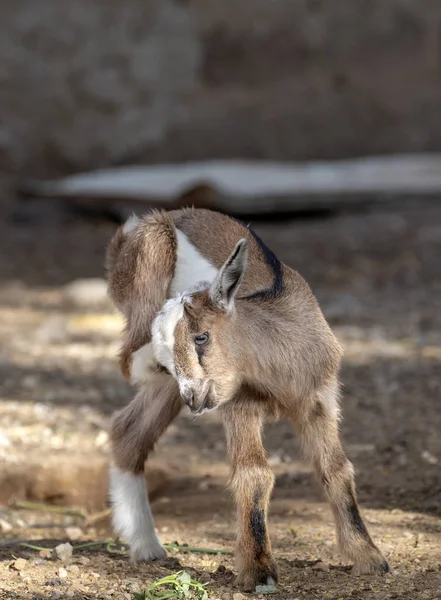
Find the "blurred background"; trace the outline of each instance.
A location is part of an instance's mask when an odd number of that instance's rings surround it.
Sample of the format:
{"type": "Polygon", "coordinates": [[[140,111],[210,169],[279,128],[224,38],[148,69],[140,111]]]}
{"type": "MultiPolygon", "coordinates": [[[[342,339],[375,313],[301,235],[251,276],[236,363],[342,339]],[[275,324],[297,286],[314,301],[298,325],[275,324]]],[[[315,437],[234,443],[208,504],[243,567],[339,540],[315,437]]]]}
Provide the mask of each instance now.
{"type": "MultiPolygon", "coordinates": [[[[147,579],[176,568],[176,563],[130,568],[124,556],[110,557],[102,547],[82,555],[79,570],[60,575],[52,561],[18,548],[16,540],[37,540],[43,545],[105,539],[111,535],[107,505],[107,430],[111,414],[130,400],[134,392],[119,373],[116,362],[121,322],[106,297],[104,250],[117,225],[105,213],[73,209],[70,202],[24,201],[17,189],[28,179],[58,178],[100,168],[227,159],[268,160],[287,163],[441,151],[441,3],[437,0],[220,0],[106,0],[17,0],[0,3],[0,508],[1,559],[7,564],[12,555],[25,557],[28,571],[4,570],[0,582],[10,598],[46,597],[45,581],[54,581],[49,590],[80,598],[126,598],[147,579]]],[[[247,220],[282,260],[300,272],[311,285],[344,349],[342,437],[356,471],[360,501],[370,530],[400,576],[377,583],[378,598],[435,597],[441,588],[439,543],[441,527],[440,433],[441,313],[441,199],[435,191],[430,202],[416,194],[388,202],[349,207],[333,206],[339,195],[323,209],[274,215],[269,202],[265,215],[247,210],[247,220]]],[[[182,415],[160,442],[146,472],[159,531],[164,541],[231,550],[234,540],[233,509],[224,488],[228,474],[222,430],[217,413],[192,421],[182,415]]],[[[311,598],[319,598],[324,585],[330,599],[362,593],[367,582],[354,582],[343,568],[318,573],[310,568],[318,559],[338,566],[332,518],[288,423],[268,426],[264,440],[277,478],[271,520],[274,550],[279,558],[288,598],[308,589],[311,598]]],[[[217,596],[230,598],[231,556],[184,555],[175,560],[213,578],[217,596]]],[[[241,212],[239,197],[230,203],[233,212],[241,212]]]]}
{"type": "Polygon", "coordinates": [[[438,150],[441,138],[439,115],[440,33],[441,7],[437,0],[297,1],[194,0],[94,1],[19,0],[1,5],[0,157],[5,170],[25,169],[27,175],[59,174],[134,160],[151,162],[240,157],[284,160],[346,157],[373,153],[438,150]]]}

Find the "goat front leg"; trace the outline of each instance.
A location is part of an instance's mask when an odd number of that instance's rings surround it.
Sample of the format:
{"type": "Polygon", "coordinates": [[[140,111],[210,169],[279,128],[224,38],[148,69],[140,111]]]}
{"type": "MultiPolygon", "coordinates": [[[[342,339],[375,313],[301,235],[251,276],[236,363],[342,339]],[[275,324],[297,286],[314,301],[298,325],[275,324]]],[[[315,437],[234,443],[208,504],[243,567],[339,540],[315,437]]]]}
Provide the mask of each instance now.
{"type": "Polygon", "coordinates": [[[339,436],[338,421],[339,411],[337,385],[335,384],[315,395],[304,415],[295,419],[295,424],[300,434],[305,453],[312,461],[318,478],[322,485],[333,512],[336,524],[338,544],[342,557],[354,563],[353,571],[354,575],[371,574],[383,574],[389,571],[388,562],[373,542],[363,521],[357,504],[353,469],[343,450],[339,436]]]}
{"type": "Polygon", "coordinates": [[[110,497],[114,530],[129,542],[131,561],[143,560],[148,561],[166,557],[166,552],[156,534],[148,497],[144,472],[144,464],[158,439],[175,417],[179,414],[182,404],[175,381],[168,374],[154,373],[144,384],[130,404],[116,414],[112,424],[110,435],[113,462],[110,469],[110,497]]]}
{"type": "Polygon", "coordinates": [[[278,577],[277,566],[272,556],[270,540],[268,534],[267,515],[270,498],[274,483],[274,476],[268,465],[265,451],[261,440],[262,416],[262,407],[251,399],[245,397],[245,393],[241,392],[237,398],[222,408],[224,426],[226,434],[227,448],[232,468],[230,483],[236,502],[238,523],[238,534],[236,550],[236,564],[239,573],[235,583],[247,591],[253,591],[258,584],[276,584],[278,577]]]}

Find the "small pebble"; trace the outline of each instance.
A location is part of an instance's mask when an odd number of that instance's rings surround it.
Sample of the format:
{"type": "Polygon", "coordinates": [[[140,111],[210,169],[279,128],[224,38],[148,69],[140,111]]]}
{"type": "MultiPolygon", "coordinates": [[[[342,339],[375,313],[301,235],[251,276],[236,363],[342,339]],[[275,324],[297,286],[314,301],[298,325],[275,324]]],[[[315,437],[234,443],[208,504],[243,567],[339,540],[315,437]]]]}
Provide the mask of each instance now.
{"type": "Polygon", "coordinates": [[[321,561],[312,566],[312,569],[315,571],[329,571],[329,565],[326,564],[321,561]]]}
{"type": "Polygon", "coordinates": [[[67,567],[67,571],[74,573],[78,573],[80,570],[80,568],[78,567],[79,566],[74,564],[67,567]]]}
{"type": "Polygon", "coordinates": [[[67,561],[72,557],[73,549],[72,545],[71,544],[67,542],[68,543],[60,544],[55,547],[55,552],[58,558],[63,561],[67,561]]]}
{"type": "Polygon", "coordinates": [[[27,566],[27,562],[26,560],[22,558],[18,558],[11,564],[11,568],[17,571],[22,571],[27,566]]]}
{"type": "Polygon", "coordinates": [[[66,578],[68,574],[66,569],[63,567],[62,567],[58,569],[58,576],[61,578],[66,578]]]}

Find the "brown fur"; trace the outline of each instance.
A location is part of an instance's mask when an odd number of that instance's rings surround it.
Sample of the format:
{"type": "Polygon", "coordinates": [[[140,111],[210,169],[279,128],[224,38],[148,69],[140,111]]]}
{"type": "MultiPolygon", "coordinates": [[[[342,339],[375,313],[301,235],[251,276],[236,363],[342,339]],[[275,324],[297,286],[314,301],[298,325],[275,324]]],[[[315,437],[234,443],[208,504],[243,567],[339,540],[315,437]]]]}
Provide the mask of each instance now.
{"type": "Polygon", "coordinates": [[[239,573],[237,584],[247,591],[253,591],[256,584],[266,584],[268,576],[277,581],[278,576],[277,565],[272,557],[271,546],[268,531],[267,516],[270,498],[274,483],[274,476],[267,462],[266,453],[262,444],[261,435],[264,413],[262,405],[256,403],[250,390],[243,388],[236,398],[234,402],[225,404],[222,410],[228,453],[232,466],[230,486],[235,498],[239,525],[236,553],[236,563],[239,573]],[[252,512],[257,511],[260,516],[257,525],[252,512]]]}
{"type": "Polygon", "coordinates": [[[151,340],[151,324],[155,315],[165,302],[169,285],[174,273],[176,257],[176,240],[174,224],[168,213],[162,212],[151,212],[132,233],[125,234],[122,226],[117,230],[108,247],[106,261],[109,285],[109,293],[116,306],[124,315],[126,322],[123,344],[120,353],[120,366],[125,377],[130,378],[130,361],[133,353],[151,340]]]}
{"type": "Polygon", "coordinates": [[[216,268],[220,268],[229,256],[235,245],[242,238],[247,239],[249,244],[248,268],[240,289],[241,295],[266,286],[271,281],[271,273],[263,258],[256,242],[250,231],[239,222],[225,215],[205,209],[184,209],[179,211],[173,211],[169,213],[176,227],[185,233],[189,240],[203,256],[207,258],[216,268]],[[221,235],[213,235],[214,232],[221,232],[221,235]]]}
{"type": "Polygon", "coordinates": [[[182,409],[182,402],[175,382],[169,375],[159,372],[149,377],[149,385],[141,388],[131,403],[116,414],[112,422],[110,436],[112,447],[114,462],[120,469],[130,471],[136,474],[143,471],[146,459],[161,435],[182,409]]]}
{"type": "MultiPolygon", "coordinates": [[[[373,543],[358,512],[352,466],[342,448],[338,432],[339,408],[337,377],[342,356],[341,348],[331,331],[308,285],[300,275],[285,265],[275,264],[271,254],[245,226],[223,215],[205,210],[186,210],[157,213],[144,218],[136,232],[125,237],[117,233],[109,249],[109,283],[111,294],[127,318],[126,338],[122,353],[124,366],[128,364],[132,352],[148,341],[152,320],[167,297],[167,289],[173,276],[176,253],[175,227],[181,230],[204,257],[220,270],[240,238],[248,239],[248,264],[231,313],[215,303],[207,290],[194,293],[175,329],[175,368],[187,378],[210,381],[210,407],[221,406],[232,470],[231,487],[236,501],[238,517],[237,566],[239,571],[238,584],[251,591],[256,584],[277,579],[277,568],[272,555],[267,522],[268,507],[274,481],[261,440],[261,425],[267,416],[282,416],[291,420],[301,437],[305,453],[312,462],[334,514],[339,545],[344,556],[354,562],[354,574],[381,573],[388,569],[387,562],[373,543]],[[210,333],[210,343],[195,349],[194,337],[206,332],[210,333]]],[[[153,380],[115,420],[112,432],[114,458],[121,468],[138,471],[158,437],[178,412],[177,387],[171,376],[162,374],[163,379],[153,380]]]]}

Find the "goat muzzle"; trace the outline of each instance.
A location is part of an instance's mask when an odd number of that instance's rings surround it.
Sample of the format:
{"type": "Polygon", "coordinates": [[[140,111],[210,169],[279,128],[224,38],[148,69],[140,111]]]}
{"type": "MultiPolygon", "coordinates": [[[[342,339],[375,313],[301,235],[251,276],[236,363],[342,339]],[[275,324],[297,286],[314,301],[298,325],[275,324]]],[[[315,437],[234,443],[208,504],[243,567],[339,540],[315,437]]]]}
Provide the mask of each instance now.
{"type": "Polygon", "coordinates": [[[198,381],[196,385],[187,387],[185,390],[181,391],[181,396],[183,400],[193,414],[201,414],[205,411],[214,408],[212,396],[212,387],[211,382],[207,380],[198,381]]]}

